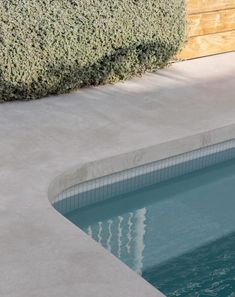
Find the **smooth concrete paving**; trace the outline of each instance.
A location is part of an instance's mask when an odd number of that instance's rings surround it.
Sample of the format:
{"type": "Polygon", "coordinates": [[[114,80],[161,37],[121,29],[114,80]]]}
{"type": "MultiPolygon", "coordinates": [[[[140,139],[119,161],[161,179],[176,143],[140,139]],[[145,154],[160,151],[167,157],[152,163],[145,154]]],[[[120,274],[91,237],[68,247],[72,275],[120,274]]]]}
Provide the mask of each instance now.
{"type": "Polygon", "coordinates": [[[158,291],[142,279],[54,210],[50,203],[59,192],[76,182],[138,165],[148,161],[162,158],[229,139],[235,138],[235,52],[211,57],[178,63],[168,69],[123,83],[115,85],[84,89],[68,95],[58,96],[32,102],[14,102],[0,105],[0,271],[0,297],[7,297],[149,297],[162,296],[158,291]]]}

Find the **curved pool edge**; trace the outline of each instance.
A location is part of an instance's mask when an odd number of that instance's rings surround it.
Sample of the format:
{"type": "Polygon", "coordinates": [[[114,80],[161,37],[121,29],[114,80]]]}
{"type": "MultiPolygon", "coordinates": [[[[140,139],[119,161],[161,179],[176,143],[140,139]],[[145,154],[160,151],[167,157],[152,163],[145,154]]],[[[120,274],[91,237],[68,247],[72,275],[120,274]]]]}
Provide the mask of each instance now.
{"type": "Polygon", "coordinates": [[[169,141],[132,151],[117,155],[112,156],[94,161],[79,163],[71,168],[66,170],[51,181],[48,188],[48,199],[52,205],[55,199],[60,193],[77,184],[116,173],[161,160],[203,148],[230,140],[235,138],[235,124],[231,124],[223,127],[192,135],[182,138],[173,139],[169,141]]]}

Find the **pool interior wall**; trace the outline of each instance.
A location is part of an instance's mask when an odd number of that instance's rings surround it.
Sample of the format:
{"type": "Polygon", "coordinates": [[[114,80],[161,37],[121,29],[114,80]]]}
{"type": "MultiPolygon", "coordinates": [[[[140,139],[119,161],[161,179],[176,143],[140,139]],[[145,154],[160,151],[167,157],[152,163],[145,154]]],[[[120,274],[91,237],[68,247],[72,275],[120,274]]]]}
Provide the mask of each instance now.
{"type": "Polygon", "coordinates": [[[55,206],[72,222],[78,226],[144,278],[168,296],[211,296],[232,297],[235,291],[235,235],[235,218],[234,214],[235,204],[234,194],[235,184],[235,141],[231,141],[139,167],[125,172],[119,173],[118,178],[109,177],[73,187],[67,190],[67,194],[75,194],[56,202],[55,206]]]}
{"type": "Polygon", "coordinates": [[[126,264],[161,291],[167,296],[179,296],[183,297],[194,296],[207,296],[232,297],[235,292],[235,218],[234,214],[235,206],[234,192],[235,186],[235,159],[233,159],[207,168],[126,194],[67,213],[66,217],[126,264]]]}

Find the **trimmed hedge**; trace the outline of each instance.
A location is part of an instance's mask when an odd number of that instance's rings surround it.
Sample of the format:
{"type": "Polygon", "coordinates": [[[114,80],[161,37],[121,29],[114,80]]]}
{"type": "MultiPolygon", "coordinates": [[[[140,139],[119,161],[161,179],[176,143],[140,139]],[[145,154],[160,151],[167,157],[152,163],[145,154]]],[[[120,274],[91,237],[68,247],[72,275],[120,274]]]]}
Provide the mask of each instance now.
{"type": "Polygon", "coordinates": [[[166,66],[180,48],[185,38],[185,0],[34,0],[0,0],[0,101],[36,99],[50,94],[63,93],[82,86],[102,84],[122,80],[147,71],[152,71],[166,66]]]}

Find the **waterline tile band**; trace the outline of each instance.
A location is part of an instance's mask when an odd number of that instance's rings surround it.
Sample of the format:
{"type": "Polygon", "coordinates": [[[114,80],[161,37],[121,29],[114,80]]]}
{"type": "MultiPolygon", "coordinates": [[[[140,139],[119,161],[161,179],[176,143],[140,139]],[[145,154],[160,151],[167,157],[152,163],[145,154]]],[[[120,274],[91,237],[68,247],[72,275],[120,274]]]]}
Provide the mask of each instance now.
{"type": "Polygon", "coordinates": [[[118,195],[137,190],[144,187],[148,186],[179,176],[228,160],[235,158],[235,139],[233,139],[228,141],[206,147],[157,161],[119,172],[77,184],[65,190],[57,196],[52,205],[61,213],[64,214],[79,208],[87,206],[118,195]]]}

